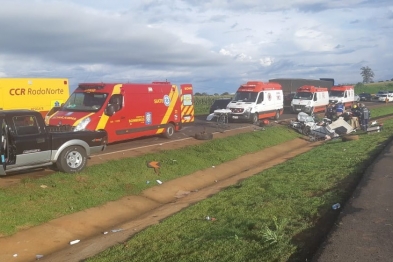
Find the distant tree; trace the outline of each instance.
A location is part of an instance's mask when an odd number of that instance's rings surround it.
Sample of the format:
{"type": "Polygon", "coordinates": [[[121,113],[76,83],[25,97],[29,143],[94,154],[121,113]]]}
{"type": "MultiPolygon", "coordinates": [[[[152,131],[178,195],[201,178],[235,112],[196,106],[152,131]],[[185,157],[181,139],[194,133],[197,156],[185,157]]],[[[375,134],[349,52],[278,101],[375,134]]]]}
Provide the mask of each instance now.
{"type": "Polygon", "coordinates": [[[202,96],[202,94],[198,92],[197,92],[193,95],[198,96],[202,96]]]}
{"type": "Polygon", "coordinates": [[[366,67],[361,67],[361,73],[360,73],[363,78],[363,83],[369,83],[373,80],[374,74],[374,73],[371,68],[370,69],[367,65],[366,67]]]}
{"type": "Polygon", "coordinates": [[[393,78],[390,80],[393,81],[393,78]]]}
{"type": "Polygon", "coordinates": [[[204,92],[200,95],[204,96],[208,96],[209,95],[205,92],[204,92]]]}
{"type": "Polygon", "coordinates": [[[218,93],[214,93],[214,96],[219,96],[219,94],[218,93]]]}
{"type": "Polygon", "coordinates": [[[225,92],[221,94],[222,96],[229,95],[229,93],[227,92],[225,92]]]}

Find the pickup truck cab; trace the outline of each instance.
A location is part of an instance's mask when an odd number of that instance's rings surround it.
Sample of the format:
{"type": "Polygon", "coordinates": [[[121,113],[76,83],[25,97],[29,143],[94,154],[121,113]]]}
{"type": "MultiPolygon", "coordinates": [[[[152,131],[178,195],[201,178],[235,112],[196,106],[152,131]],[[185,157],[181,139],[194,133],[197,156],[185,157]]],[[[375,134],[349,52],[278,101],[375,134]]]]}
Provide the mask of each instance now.
{"type": "Polygon", "coordinates": [[[92,154],[96,153],[105,149],[107,142],[107,133],[104,131],[73,131],[69,128],[53,126],[49,126],[45,125],[44,119],[39,112],[31,110],[11,110],[7,111],[0,111],[0,175],[6,175],[6,173],[54,165],[62,172],[69,173],[81,172],[87,164],[87,158],[92,154]]]}

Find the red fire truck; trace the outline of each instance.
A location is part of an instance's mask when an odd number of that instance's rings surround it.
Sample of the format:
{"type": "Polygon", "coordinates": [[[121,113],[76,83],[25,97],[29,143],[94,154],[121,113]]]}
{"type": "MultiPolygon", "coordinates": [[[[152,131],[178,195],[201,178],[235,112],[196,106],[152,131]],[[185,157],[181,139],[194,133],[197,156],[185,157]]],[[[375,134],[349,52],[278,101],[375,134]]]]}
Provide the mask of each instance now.
{"type": "Polygon", "coordinates": [[[108,143],[120,141],[146,136],[161,134],[168,138],[172,136],[174,132],[180,130],[183,123],[189,123],[194,121],[193,88],[191,84],[184,84],[180,85],[180,89],[169,82],[153,82],[149,84],[127,83],[81,83],[78,87],[61,108],[57,112],[50,116],[48,121],[49,125],[62,126],[66,125],[71,126],[73,130],[105,130],[108,134],[108,143]]]}

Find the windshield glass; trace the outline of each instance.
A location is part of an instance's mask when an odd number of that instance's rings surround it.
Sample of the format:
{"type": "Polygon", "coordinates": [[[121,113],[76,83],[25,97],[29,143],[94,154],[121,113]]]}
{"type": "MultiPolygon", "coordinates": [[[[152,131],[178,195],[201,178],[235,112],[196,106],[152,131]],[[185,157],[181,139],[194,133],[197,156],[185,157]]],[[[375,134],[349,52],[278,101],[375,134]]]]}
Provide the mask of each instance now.
{"type": "Polygon", "coordinates": [[[295,96],[294,95],[294,99],[310,100],[312,100],[313,96],[313,93],[309,92],[297,92],[295,96]]]}
{"type": "Polygon", "coordinates": [[[63,111],[75,111],[92,112],[96,112],[101,109],[108,95],[109,94],[103,93],[73,93],[69,98],[62,108],[63,111]]]}
{"type": "Polygon", "coordinates": [[[344,91],[330,91],[330,92],[329,96],[336,97],[344,97],[344,91]]]}
{"type": "Polygon", "coordinates": [[[233,101],[246,102],[255,102],[258,94],[257,92],[236,92],[235,96],[233,100],[233,101]]]}

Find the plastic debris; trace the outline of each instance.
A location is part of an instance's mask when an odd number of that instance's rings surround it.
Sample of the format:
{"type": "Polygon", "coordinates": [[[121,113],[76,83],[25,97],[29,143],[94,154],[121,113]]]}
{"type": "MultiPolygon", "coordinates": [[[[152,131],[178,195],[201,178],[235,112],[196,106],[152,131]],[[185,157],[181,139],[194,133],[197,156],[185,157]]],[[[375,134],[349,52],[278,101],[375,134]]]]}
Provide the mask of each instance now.
{"type": "Polygon", "coordinates": [[[41,188],[47,188],[47,186],[45,185],[40,185],[41,188]]]}
{"type": "Polygon", "coordinates": [[[215,168],[215,166],[212,166],[212,168],[215,168]]]}
{"type": "Polygon", "coordinates": [[[104,235],[109,233],[107,232],[109,231],[104,231],[103,233],[104,235]]]}
{"type": "Polygon", "coordinates": [[[160,180],[157,180],[155,181],[159,184],[160,184],[164,183],[160,180]]]}
{"type": "Polygon", "coordinates": [[[70,241],[70,245],[73,245],[78,243],[81,241],[78,239],[76,240],[70,241]]]}
{"type": "Polygon", "coordinates": [[[18,255],[19,254],[14,254],[13,257],[17,257],[18,255]]]}
{"type": "Polygon", "coordinates": [[[44,257],[44,255],[42,255],[38,254],[37,256],[36,254],[36,259],[40,259],[44,257]]]}
{"type": "Polygon", "coordinates": [[[206,216],[205,219],[209,221],[211,220],[211,217],[210,216],[206,216]]]}
{"type": "Polygon", "coordinates": [[[119,232],[124,230],[122,229],[114,229],[110,231],[113,233],[119,232]]]}
{"type": "Polygon", "coordinates": [[[337,204],[332,205],[332,209],[335,210],[339,209],[341,206],[339,203],[335,203],[337,204]]]}
{"type": "Polygon", "coordinates": [[[153,168],[155,173],[158,174],[160,173],[160,170],[159,169],[161,165],[160,166],[160,162],[156,161],[151,161],[147,163],[147,167],[152,168],[153,168]]]}
{"type": "Polygon", "coordinates": [[[146,181],[146,184],[149,184],[150,182],[151,181],[146,181]]]}

